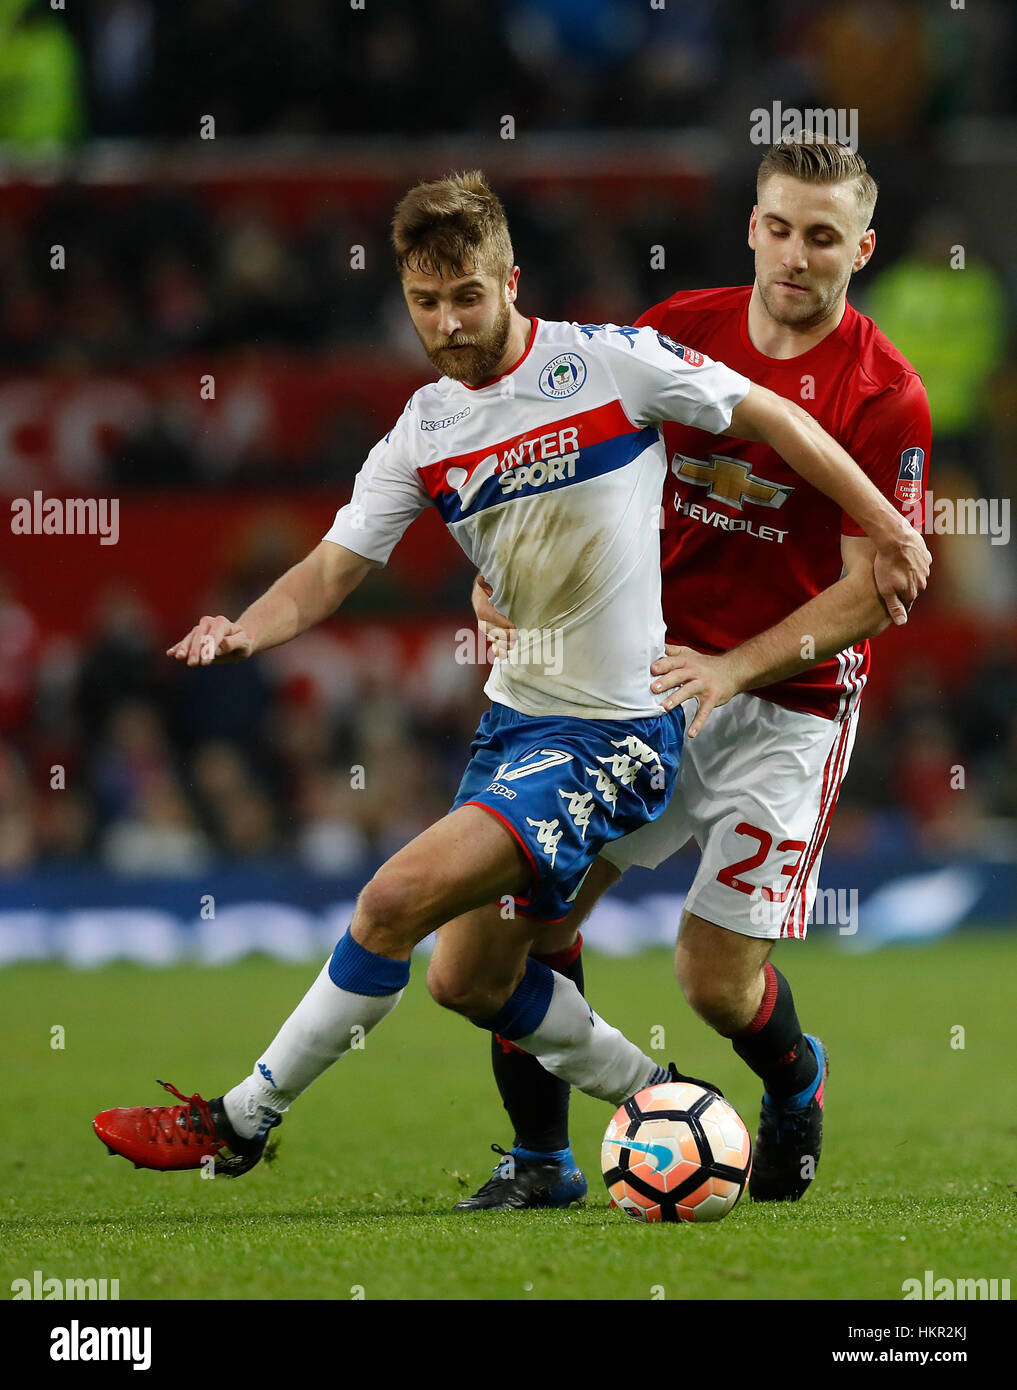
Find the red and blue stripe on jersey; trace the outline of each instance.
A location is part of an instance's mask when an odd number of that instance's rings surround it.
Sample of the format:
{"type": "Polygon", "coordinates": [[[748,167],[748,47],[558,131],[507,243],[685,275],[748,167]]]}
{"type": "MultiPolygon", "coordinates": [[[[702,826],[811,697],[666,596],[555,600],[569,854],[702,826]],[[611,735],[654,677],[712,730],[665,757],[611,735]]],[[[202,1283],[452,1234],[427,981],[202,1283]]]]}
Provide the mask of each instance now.
{"type": "Polygon", "coordinates": [[[659,439],[657,427],[635,427],[617,399],[591,409],[528,428],[492,446],[444,458],[417,470],[423,485],[448,526],[514,498],[527,497],[592,479],[625,467],[659,439]]]}

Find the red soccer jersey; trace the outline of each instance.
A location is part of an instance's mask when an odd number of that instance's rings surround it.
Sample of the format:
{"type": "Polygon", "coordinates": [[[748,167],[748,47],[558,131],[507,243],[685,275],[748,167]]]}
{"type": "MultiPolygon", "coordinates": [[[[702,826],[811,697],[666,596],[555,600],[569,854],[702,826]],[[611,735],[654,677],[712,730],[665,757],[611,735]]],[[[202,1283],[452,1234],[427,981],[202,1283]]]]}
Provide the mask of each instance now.
{"type": "MultiPolygon", "coordinates": [[[[664,434],[671,471],[665,487],[662,541],[663,610],[669,640],[709,653],[721,653],[777,623],[841,577],[840,536],[864,534],[848,515],[794,472],[769,446],[667,423],[664,434]]],[[[833,436],[895,505],[911,517],[926,485],[932,431],[927,396],[920,377],[871,320],[847,305],[840,326],[809,351],[787,360],[762,355],[748,339],[747,315],[751,286],[680,292],[647,311],[638,321],[728,366],[803,407],[833,436]]],[[[805,672],[753,693],[782,705],[833,720],[857,703],[869,669],[869,643],[864,641],[805,672]]]]}

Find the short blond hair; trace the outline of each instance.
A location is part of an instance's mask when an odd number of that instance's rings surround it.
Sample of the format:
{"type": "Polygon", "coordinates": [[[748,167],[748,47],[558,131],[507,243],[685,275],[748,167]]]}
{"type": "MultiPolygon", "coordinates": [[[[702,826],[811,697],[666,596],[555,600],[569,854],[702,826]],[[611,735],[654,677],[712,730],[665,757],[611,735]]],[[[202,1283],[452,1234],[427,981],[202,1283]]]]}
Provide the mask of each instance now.
{"type": "Polygon", "coordinates": [[[757,204],[761,199],[762,188],[773,175],[785,175],[811,184],[831,184],[854,180],[858,208],[865,229],[869,226],[878,194],[878,185],[867,169],[864,159],[849,147],[829,138],[820,132],[803,131],[798,135],[773,145],[761,161],[757,175],[757,204]]]}
{"type": "Polygon", "coordinates": [[[454,279],[475,271],[488,272],[506,281],[515,265],[505,210],[480,169],[445,176],[437,181],[419,183],[408,191],[396,207],[392,225],[392,238],[399,275],[408,270],[454,279]]]}

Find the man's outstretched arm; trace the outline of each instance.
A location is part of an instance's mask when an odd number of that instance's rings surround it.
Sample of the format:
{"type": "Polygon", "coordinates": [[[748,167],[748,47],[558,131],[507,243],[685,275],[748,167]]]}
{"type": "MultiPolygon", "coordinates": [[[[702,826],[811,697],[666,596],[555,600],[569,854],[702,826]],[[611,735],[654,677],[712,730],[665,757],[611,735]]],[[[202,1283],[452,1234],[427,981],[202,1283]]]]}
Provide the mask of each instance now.
{"type": "Polygon", "coordinates": [[[335,542],[325,540],[281,577],[234,622],[222,616],[204,616],[185,637],[167,650],[167,654],[192,666],[241,660],[288,641],[332,614],[375,564],[335,542]]]}
{"type": "Polygon", "coordinates": [[[753,384],[744,399],[734,408],[728,433],[733,437],[766,442],[803,478],[839,505],[865,533],[875,546],[874,572],[876,585],[891,620],[900,626],[907,621],[907,608],[925,587],[932,559],[921,535],[887,499],[850,456],[804,409],[767,389],[753,384]]]}

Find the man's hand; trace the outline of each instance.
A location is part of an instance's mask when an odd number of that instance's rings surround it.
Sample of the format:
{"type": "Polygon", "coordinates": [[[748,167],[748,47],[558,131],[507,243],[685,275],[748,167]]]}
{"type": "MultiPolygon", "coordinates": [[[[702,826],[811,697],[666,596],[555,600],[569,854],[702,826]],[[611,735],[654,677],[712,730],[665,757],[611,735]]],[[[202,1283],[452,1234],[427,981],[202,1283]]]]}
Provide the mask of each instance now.
{"type": "Polygon", "coordinates": [[[767,442],[803,478],[839,505],[854,520],[876,548],[875,582],[890,619],[899,626],[907,621],[907,608],[926,586],[931,558],[922,538],[835,440],[801,406],[753,383],[744,399],[733,409],[729,434],[736,437],[767,442]]]}
{"type": "Polygon", "coordinates": [[[875,582],[888,614],[894,624],[903,625],[907,623],[908,610],[920,592],[925,590],[931,565],[931,555],[921,534],[906,522],[904,534],[895,542],[888,542],[878,548],[873,565],[873,571],[875,582]]]}
{"type": "Polygon", "coordinates": [[[478,621],[478,627],[492,645],[494,656],[503,659],[507,658],[512,647],[517,639],[517,631],[510,619],[499,613],[490,601],[493,589],[479,572],[475,580],[471,597],[472,604],[478,621]]]}
{"type": "Polygon", "coordinates": [[[180,642],[167,649],[167,655],[187,663],[191,666],[240,661],[250,656],[253,649],[253,639],[243,628],[221,615],[216,617],[203,617],[180,642]]]}
{"type": "Polygon", "coordinates": [[[741,688],[733,673],[732,665],[727,655],[706,655],[684,646],[665,644],[666,655],[653,663],[650,670],[654,677],[651,689],[655,694],[667,691],[673,692],[660,702],[669,710],[693,697],[699,700],[698,711],[686,734],[693,739],[703,727],[713,709],[728,702],[741,688]]]}

